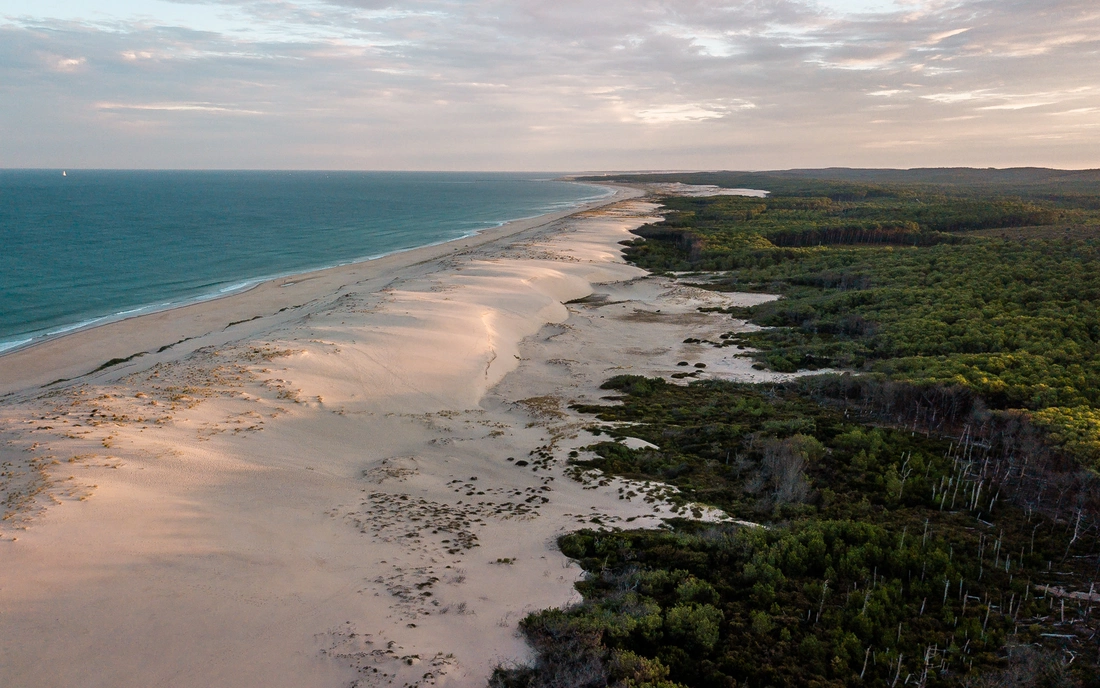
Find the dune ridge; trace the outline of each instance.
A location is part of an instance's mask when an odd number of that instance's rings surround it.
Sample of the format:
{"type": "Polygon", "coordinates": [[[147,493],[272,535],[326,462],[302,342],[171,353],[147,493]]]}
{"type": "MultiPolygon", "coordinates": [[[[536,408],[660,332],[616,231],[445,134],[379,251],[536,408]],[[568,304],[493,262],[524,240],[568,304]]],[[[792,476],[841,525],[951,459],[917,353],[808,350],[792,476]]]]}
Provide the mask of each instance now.
{"type": "MultiPolygon", "coordinates": [[[[516,624],[528,611],[570,603],[579,570],[553,546],[557,535],[582,526],[655,525],[674,512],[665,486],[570,474],[567,457],[593,440],[571,403],[597,400],[601,381],[619,372],[671,375],[682,360],[703,364],[697,375],[763,379],[744,357],[700,343],[744,324],[699,306],[745,304],[774,296],[707,293],[623,264],[618,244],[659,209],[623,190],[615,203],[408,255],[387,264],[350,266],[273,282],[233,298],[116,324],[0,358],[0,379],[9,395],[0,403],[5,517],[0,531],[0,684],[9,685],[198,686],[483,685],[494,664],[527,658],[516,624]],[[147,352],[88,375],[89,364],[125,351],[147,352]],[[42,379],[73,374],[77,380],[49,385],[42,379]]],[[[725,516],[701,509],[703,519],[725,516]]]]}

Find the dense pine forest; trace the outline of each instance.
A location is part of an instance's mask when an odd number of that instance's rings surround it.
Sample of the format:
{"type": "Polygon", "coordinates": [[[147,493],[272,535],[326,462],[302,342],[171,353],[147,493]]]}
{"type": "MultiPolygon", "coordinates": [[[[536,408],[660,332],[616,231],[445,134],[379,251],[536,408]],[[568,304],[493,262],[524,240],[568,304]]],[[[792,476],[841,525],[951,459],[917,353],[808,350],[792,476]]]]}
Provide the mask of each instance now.
{"type": "MultiPolygon", "coordinates": [[[[498,669],[491,682],[498,686],[606,686],[670,688],[681,686],[1083,686],[1100,684],[1100,546],[1100,272],[1100,174],[1043,170],[804,170],[781,173],[712,173],[618,177],[620,181],[677,182],[770,190],[769,197],[665,197],[666,221],[641,228],[624,249],[629,262],[709,289],[777,293],[784,298],[748,309],[727,309],[731,331],[710,345],[753,358],[757,367],[783,372],[812,369],[821,373],[780,384],[749,385],[676,375],[677,381],[621,376],[604,383],[613,396],[603,405],[579,407],[601,439],[573,461],[578,469],[676,485],[683,505],[710,504],[751,525],[674,520],[660,530],[585,530],[562,538],[559,546],[588,572],[577,607],[533,613],[521,626],[538,654],[533,665],[498,669]],[[622,424],[659,449],[631,449],[613,440],[623,436],[622,424]],[[744,320],[764,328],[750,333],[736,331],[744,320]]],[[[624,489],[622,499],[645,498],[624,489]]]]}

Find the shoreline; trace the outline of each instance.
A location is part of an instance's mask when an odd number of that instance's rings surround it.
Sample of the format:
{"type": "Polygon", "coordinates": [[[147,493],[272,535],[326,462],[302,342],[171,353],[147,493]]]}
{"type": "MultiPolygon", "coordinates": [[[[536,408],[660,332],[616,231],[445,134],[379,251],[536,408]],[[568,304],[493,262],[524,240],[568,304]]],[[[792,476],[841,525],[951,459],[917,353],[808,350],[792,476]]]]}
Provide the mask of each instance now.
{"type": "Polygon", "coordinates": [[[188,298],[141,305],[106,315],[96,316],[74,323],[60,325],[35,333],[28,333],[12,336],[25,338],[6,342],[0,341],[0,359],[9,354],[24,350],[68,335],[139,317],[161,313],[239,295],[269,282],[294,278],[320,272],[357,265],[420,249],[439,246],[476,237],[484,233],[504,228],[515,223],[521,223],[566,213],[581,212],[591,204],[598,204],[616,196],[616,189],[625,187],[611,183],[582,182],[562,179],[566,183],[605,189],[611,192],[603,196],[575,203],[568,208],[500,221],[486,227],[468,232],[453,238],[366,256],[290,272],[273,274],[238,280],[212,292],[208,292],[188,298]]]}
{"type": "Polygon", "coordinates": [[[107,315],[93,317],[74,324],[58,325],[54,330],[38,334],[16,335],[27,339],[0,341],[0,358],[12,353],[33,347],[58,338],[130,319],[210,302],[251,291],[255,287],[278,280],[289,280],[295,277],[383,259],[389,256],[438,246],[475,237],[485,232],[503,228],[516,222],[522,222],[557,215],[561,212],[579,212],[591,204],[597,204],[615,196],[615,186],[590,182],[577,182],[561,179],[565,183],[609,189],[611,193],[604,196],[582,201],[562,210],[552,210],[538,214],[495,222],[491,226],[464,233],[459,237],[432,242],[408,248],[362,256],[353,259],[292,272],[258,276],[221,287],[217,292],[210,292],[177,301],[143,305],[107,315]]]}
{"type": "MultiPolygon", "coordinates": [[[[549,177],[531,182],[552,181],[595,190],[600,189],[611,192],[602,196],[587,196],[575,201],[547,202],[542,212],[500,220],[486,220],[466,223],[480,226],[475,229],[452,228],[457,234],[449,238],[411,246],[290,268],[286,270],[248,276],[231,276],[221,281],[217,278],[188,295],[167,295],[161,298],[151,297],[147,302],[119,308],[111,312],[76,315],[72,319],[26,332],[19,332],[0,336],[0,357],[71,334],[136,317],[159,313],[219,299],[245,292],[266,282],[363,263],[418,249],[460,241],[515,223],[581,210],[591,203],[598,203],[614,196],[615,183],[596,183],[549,177]]],[[[15,170],[22,172],[31,172],[44,170],[15,170]]]]}
{"type": "MultiPolygon", "coordinates": [[[[0,400],[0,502],[8,511],[0,522],[0,684],[61,687],[89,680],[113,686],[442,687],[483,686],[494,666],[532,657],[517,625],[528,612],[575,603],[581,570],[555,547],[558,536],[583,527],[656,527],[666,518],[698,512],[707,520],[723,520],[722,513],[670,504],[667,486],[571,472],[570,459],[596,440],[573,405],[600,403],[604,380],[622,374],[670,377],[696,362],[696,376],[746,380],[771,379],[729,349],[691,343],[718,338],[737,324],[702,307],[748,305],[774,296],[708,292],[624,263],[620,244],[634,228],[656,219],[657,207],[629,188],[601,206],[435,248],[352,267],[273,284],[189,311],[181,309],[79,333],[79,343],[122,331],[124,352],[141,342],[170,343],[57,387],[28,389],[0,400]],[[171,345],[187,327],[206,334],[171,345]]],[[[93,347],[79,355],[100,365],[107,353],[93,347]]]]}
{"type": "MultiPolygon", "coordinates": [[[[135,323],[158,321],[180,335],[175,340],[147,344],[146,349],[162,349],[158,353],[211,332],[201,332],[205,326],[213,325],[202,311],[221,305],[226,312],[236,314],[225,328],[242,325],[254,318],[242,314],[252,306],[243,303],[243,298],[258,291],[292,287],[298,284],[340,276],[347,279],[377,278],[369,268],[387,274],[461,250],[474,248],[532,230],[565,218],[627,199],[644,195],[645,191],[628,185],[575,182],[584,185],[609,189],[611,194],[563,210],[510,220],[460,237],[321,268],[245,281],[254,283],[242,289],[170,305],[163,308],[145,306],[134,310],[153,309],[131,315],[116,314],[99,318],[86,325],[79,325],[67,331],[41,337],[0,351],[0,400],[22,391],[32,391],[57,383],[73,381],[100,372],[96,367],[112,361],[147,355],[152,351],[137,351],[133,346],[119,348],[122,342],[110,343],[111,336],[123,340],[136,337],[143,343],[151,339],[133,331],[140,327],[135,323]],[[199,326],[180,329],[178,319],[193,318],[199,326]],[[90,347],[101,353],[82,357],[74,349],[90,347]],[[48,358],[47,366],[35,365],[34,358],[48,358]],[[240,308],[226,302],[241,298],[240,308]],[[51,377],[43,368],[60,373],[51,377]],[[82,367],[92,366],[82,373],[76,371],[82,367]]],[[[322,289],[300,294],[287,293],[284,306],[289,309],[296,300],[323,297],[322,289]]]]}

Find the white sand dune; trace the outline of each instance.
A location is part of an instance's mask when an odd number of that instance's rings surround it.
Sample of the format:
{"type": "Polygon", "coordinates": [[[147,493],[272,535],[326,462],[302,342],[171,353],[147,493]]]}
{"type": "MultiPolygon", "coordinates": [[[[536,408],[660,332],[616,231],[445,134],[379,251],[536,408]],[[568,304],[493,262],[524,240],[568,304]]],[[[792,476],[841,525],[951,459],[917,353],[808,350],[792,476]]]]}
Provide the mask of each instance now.
{"type": "Polygon", "coordinates": [[[659,485],[630,485],[596,476],[578,482],[565,475],[566,454],[593,441],[569,403],[600,399],[599,383],[618,372],[668,375],[685,369],[739,379],[763,379],[735,349],[682,343],[685,337],[714,340],[739,322],[697,309],[737,299],[653,278],[621,262],[618,243],[657,209],[622,189],[615,204],[570,216],[513,225],[458,243],[269,283],[245,294],[97,328],[0,358],[0,454],[5,520],[0,523],[0,686],[482,686],[495,663],[527,657],[516,623],[528,612],[573,601],[579,569],[555,549],[556,536],[581,526],[652,525],[671,513],[659,485]],[[87,376],[105,360],[144,354],[87,376]]]}

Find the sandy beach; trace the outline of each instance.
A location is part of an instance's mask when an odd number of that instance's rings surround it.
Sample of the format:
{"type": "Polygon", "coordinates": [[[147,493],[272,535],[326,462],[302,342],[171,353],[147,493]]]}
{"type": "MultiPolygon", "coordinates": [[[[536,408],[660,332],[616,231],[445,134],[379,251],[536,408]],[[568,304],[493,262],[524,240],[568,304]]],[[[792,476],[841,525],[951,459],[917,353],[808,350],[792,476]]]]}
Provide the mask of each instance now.
{"type": "Polygon", "coordinates": [[[578,481],[567,474],[566,457],[594,440],[570,404],[601,399],[600,383],[618,373],[671,376],[680,361],[705,364],[698,375],[747,380],[772,379],[736,351],[683,340],[712,340],[745,324],[699,307],[755,303],[773,296],[711,293],[623,264],[619,244],[659,210],[635,189],[619,188],[616,197],[578,212],[519,222],[456,242],[266,283],[243,294],[95,328],[0,357],[0,502],[0,686],[482,686],[494,666],[528,657],[516,624],[529,611],[571,603],[579,569],[555,549],[558,535],[580,527],[653,526],[672,513],[659,485],[632,485],[591,474],[578,481]]]}

